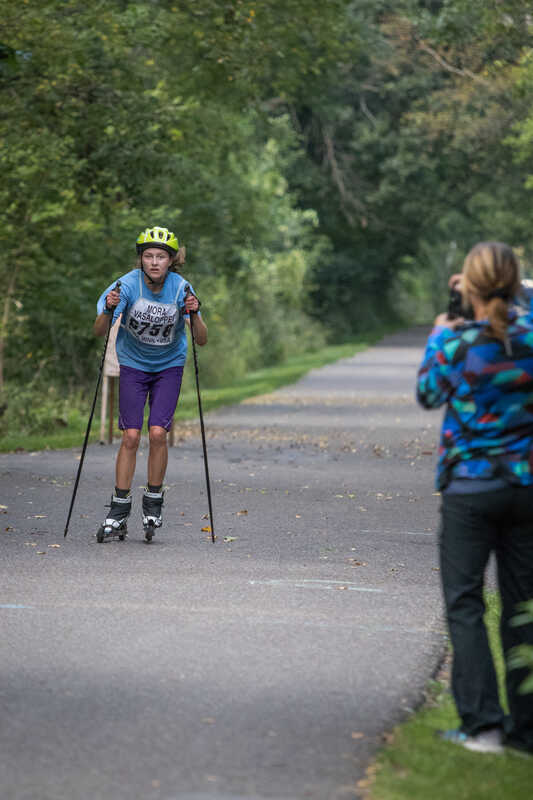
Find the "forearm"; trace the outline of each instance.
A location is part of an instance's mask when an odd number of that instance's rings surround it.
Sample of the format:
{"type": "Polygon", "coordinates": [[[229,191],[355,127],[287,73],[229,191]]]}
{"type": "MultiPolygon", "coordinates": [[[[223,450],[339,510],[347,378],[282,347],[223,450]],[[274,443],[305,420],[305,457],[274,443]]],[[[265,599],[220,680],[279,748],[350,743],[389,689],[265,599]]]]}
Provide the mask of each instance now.
{"type": "Polygon", "coordinates": [[[428,409],[438,408],[449,400],[451,388],[447,378],[450,372],[450,368],[440,346],[442,341],[438,333],[433,332],[429,338],[423,360],[418,372],[416,390],[418,403],[428,409]]]}
{"type": "Polygon", "coordinates": [[[193,331],[195,343],[201,346],[205,345],[207,342],[207,327],[200,316],[193,312],[190,316],[190,322],[193,331]]]}
{"type": "Polygon", "coordinates": [[[107,332],[111,317],[111,316],[103,312],[98,315],[94,323],[93,328],[93,333],[97,336],[104,336],[107,332]]]}
{"type": "Polygon", "coordinates": [[[449,391],[445,391],[433,369],[426,369],[422,368],[419,372],[416,388],[416,395],[418,403],[424,408],[429,409],[436,409],[443,405],[449,398],[449,391]]]}

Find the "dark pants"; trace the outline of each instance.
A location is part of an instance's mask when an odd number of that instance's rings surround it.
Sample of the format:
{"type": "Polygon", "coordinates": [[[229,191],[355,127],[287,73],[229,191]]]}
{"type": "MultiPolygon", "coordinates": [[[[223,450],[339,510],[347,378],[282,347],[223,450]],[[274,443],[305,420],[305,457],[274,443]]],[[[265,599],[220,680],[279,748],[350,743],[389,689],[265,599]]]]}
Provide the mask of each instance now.
{"type": "Polygon", "coordinates": [[[148,421],[148,428],[155,426],[163,427],[166,431],[170,430],[180,391],[184,367],[178,366],[167,368],[159,372],[147,372],[127,366],[121,364],[119,383],[119,426],[120,430],[133,429],[142,430],[146,401],[149,397],[150,414],[148,421]]]}
{"type": "MultiPolygon", "coordinates": [[[[453,650],[452,691],[464,732],[472,736],[487,728],[504,725],[503,711],[499,702],[496,675],[483,619],[484,611],[483,591],[484,575],[491,551],[496,555],[498,581],[502,604],[500,635],[506,659],[511,648],[522,643],[533,645],[533,624],[513,628],[508,622],[517,614],[517,603],[533,598],[533,488],[510,488],[476,494],[444,494],[442,499],[440,543],[441,575],[449,629],[453,650]]],[[[505,670],[510,717],[506,724],[508,743],[533,752],[533,694],[518,694],[518,688],[528,673],[527,669],[505,670]]]]}

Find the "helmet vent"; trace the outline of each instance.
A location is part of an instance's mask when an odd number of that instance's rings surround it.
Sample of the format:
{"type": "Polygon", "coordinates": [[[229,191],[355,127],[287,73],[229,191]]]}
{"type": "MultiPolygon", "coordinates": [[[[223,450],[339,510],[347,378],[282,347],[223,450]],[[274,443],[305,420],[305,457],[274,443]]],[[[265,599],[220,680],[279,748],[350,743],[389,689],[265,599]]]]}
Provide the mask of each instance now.
{"type": "Polygon", "coordinates": [[[174,233],[165,228],[155,226],[152,229],[148,228],[138,235],[136,244],[138,253],[151,246],[159,246],[173,254],[177,253],[179,246],[178,240],[174,233]]]}

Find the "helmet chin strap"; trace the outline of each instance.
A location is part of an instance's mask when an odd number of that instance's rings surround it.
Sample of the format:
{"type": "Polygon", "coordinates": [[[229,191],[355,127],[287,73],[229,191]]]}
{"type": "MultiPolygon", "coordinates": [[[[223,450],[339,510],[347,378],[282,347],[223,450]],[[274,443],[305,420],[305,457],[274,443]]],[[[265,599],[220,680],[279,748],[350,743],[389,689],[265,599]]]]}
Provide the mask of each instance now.
{"type": "Polygon", "coordinates": [[[150,283],[154,286],[163,286],[164,283],[168,274],[169,269],[167,271],[162,279],[163,280],[155,280],[148,275],[144,268],[142,261],[142,256],[141,259],[141,270],[149,283],[150,283]]]}
{"type": "Polygon", "coordinates": [[[153,279],[145,272],[144,268],[142,268],[142,271],[146,278],[148,282],[155,286],[162,286],[166,278],[166,274],[163,280],[158,281],[153,279]]]}

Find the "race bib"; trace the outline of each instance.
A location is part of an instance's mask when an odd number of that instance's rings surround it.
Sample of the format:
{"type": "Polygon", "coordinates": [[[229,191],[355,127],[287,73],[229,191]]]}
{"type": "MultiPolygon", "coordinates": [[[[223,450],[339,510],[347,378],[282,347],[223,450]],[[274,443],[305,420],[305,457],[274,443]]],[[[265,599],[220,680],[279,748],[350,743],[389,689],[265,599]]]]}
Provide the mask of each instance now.
{"type": "Polygon", "coordinates": [[[169,344],[173,341],[175,334],[175,327],[179,317],[179,311],[176,303],[159,303],[140,297],[134,304],[129,313],[126,325],[127,330],[142,343],[157,346],[164,346],[169,344]]]}

